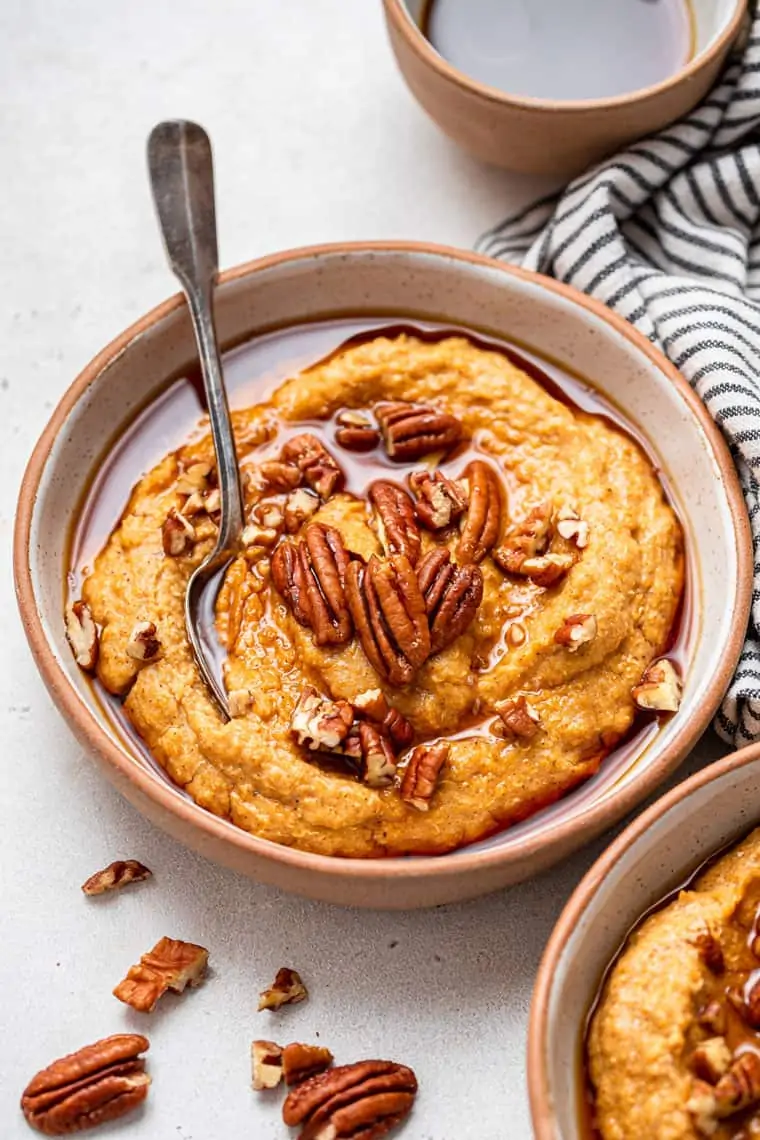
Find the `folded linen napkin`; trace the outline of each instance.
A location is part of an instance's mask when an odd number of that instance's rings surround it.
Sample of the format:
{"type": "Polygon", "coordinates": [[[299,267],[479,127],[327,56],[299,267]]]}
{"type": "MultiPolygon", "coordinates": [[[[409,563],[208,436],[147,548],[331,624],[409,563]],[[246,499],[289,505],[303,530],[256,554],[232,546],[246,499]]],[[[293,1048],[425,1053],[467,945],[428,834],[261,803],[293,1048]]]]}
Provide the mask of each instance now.
{"type": "Polygon", "coordinates": [[[753,0],[748,32],[710,95],[686,118],[598,165],[558,194],[544,199],[497,225],[477,242],[480,251],[551,275],[605,302],[659,346],[694,388],[725,435],[741,478],[752,528],[754,551],[754,585],[751,618],[741,658],[714,725],[721,738],[738,746],[760,739],[760,130],[760,0],[753,0]]]}

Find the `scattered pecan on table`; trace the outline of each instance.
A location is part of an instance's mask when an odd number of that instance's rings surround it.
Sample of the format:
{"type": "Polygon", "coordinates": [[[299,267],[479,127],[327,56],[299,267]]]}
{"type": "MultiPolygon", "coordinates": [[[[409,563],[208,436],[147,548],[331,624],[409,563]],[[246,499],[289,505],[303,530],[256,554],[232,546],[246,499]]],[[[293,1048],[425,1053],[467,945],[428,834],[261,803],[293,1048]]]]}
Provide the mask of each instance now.
{"type": "Polygon", "coordinates": [[[152,876],[151,870],[137,860],[115,861],[91,876],[83,883],[81,888],[84,894],[90,896],[95,896],[119,889],[131,883],[143,881],[152,876]]]}
{"type": "Polygon", "coordinates": [[[374,1140],[384,1135],[409,1115],[417,1092],[417,1082],[414,1072],[408,1067],[389,1061],[368,1060],[330,1069],[299,1084],[288,1095],[283,1106],[283,1120],[288,1126],[301,1128],[297,1140],[315,1140],[318,1136],[339,1140],[361,1136],[362,1140],[374,1140]]]}
{"type": "Polygon", "coordinates": [[[208,963],[208,951],[199,945],[164,937],[150,951],[142,956],[139,963],[130,967],[126,976],[113,990],[114,996],[140,1012],[152,1012],[161,996],[169,989],[180,994],[189,984],[192,988],[200,985],[208,963]]]}
{"type": "Polygon", "coordinates": [[[300,1003],[308,998],[308,991],[297,971],[287,967],[283,967],[278,970],[272,985],[259,994],[258,1011],[266,1010],[275,1011],[284,1005],[300,1003]]]}
{"type": "Polygon", "coordinates": [[[86,1130],[129,1113],[145,1100],[151,1080],[145,1070],[145,1059],[140,1055],[149,1049],[149,1041],[139,1034],[119,1034],[102,1039],[56,1061],[36,1074],[26,1087],[21,1098],[21,1106],[24,1116],[31,1127],[48,1136],[66,1135],[86,1130]]]}

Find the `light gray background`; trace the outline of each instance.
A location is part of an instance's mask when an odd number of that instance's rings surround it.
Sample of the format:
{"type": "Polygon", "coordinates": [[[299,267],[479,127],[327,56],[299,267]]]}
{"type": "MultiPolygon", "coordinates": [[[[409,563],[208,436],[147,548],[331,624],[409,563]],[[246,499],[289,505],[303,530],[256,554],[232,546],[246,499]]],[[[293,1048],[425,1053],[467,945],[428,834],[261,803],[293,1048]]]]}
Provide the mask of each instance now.
{"type": "Polygon", "coordinates": [[[419,1104],[402,1135],[410,1140],[526,1140],[531,1135],[524,1078],[524,1043],[531,986],[540,951],[568,894],[602,843],[532,883],[471,904],[412,914],[349,912],[292,899],[212,866],[154,830],[105,783],[65,729],[36,673],[18,621],[12,592],[10,549],[14,502],[24,463],[56,400],[91,356],[135,318],[174,290],[154,224],[145,174],[143,140],[161,117],[195,117],[209,129],[215,145],[222,264],[229,265],[284,247],[338,239],[407,238],[470,246],[480,231],[545,186],[475,164],[440,136],[409,97],[393,65],[378,0],[3,0],[0,4],[0,518],[2,553],[0,860],[2,915],[0,963],[0,1135],[11,1140],[30,1135],[17,1109],[18,1096],[31,1074],[60,1055],[111,1032],[148,1031],[154,1082],[146,1111],[102,1132],[158,1140],[285,1137],[276,1102],[255,1097],[249,1087],[248,1042],[260,1035],[327,1043],[340,1061],[383,1055],[412,1064],[420,1078],[419,1104]],[[128,967],[163,934],[200,942],[210,948],[213,973],[205,987],[181,998],[167,997],[152,1017],[144,1018],[117,1003],[109,992],[128,967]],[[78,887],[91,872],[117,857],[137,857],[154,869],[155,880],[114,897],[87,902],[78,887]],[[282,963],[302,970],[312,999],[276,1018],[254,1012],[256,995],[282,963]]]}

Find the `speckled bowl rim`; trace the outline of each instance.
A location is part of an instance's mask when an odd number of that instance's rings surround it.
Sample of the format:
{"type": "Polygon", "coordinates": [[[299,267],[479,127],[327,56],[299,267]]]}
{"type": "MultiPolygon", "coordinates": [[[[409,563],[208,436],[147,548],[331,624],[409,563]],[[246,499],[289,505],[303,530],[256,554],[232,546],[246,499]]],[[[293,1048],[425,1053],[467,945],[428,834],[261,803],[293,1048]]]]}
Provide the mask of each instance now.
{"type": "Polygon", "coordinates": [[[517,95],[480,82],[455,67],[439,54],[422,32],[406,7],[404,0],[383,0],[387,18],[417,56],[443,79],[481,98],[506,107],[521,108],[526,110],[583,113],[628,106],[653,99],[679,85],[687,83],[731,44],[738,34],[747,9],[747,0],[735,0],[735,10],[725,28],[702,50],[677,71],[660,82],[615,97],[578,100],[559,100],[517,95]]]}
{"type": "Polygon", "coordinates": [[[382,241],[335,243],[291,249],[248,262],[220,274],[220,283],[231,282],[285,263],[331,255],[386,253],[444,257],[467,266],[482,266],[539,286],[570,301],[605,321],[643,353],[674,386],[692,415],[699,421],[721,476],[732,521],[738,571],[738,586],[731,631],[699,712],[676,731],[668,745],[619,796],[609,795],[570,821],[558,820],[550,837],[529,838],[506,853],[498,847],[470,853],[461,848],[454,859],[446,855],[360,859],[314,854],[257,837],[177,794],[176,789],[117,746],[68,679],[49,643],[36,605],[31,570],[31,523],[41,480],[54,440],[70,411],[107,366],[136,339],[185,303],[180,293],[152,309],[104,348],[81,372],[61,398],[32,453],[21,484],[15,524],[13,560],[17,598],[24,628],[36,663],[54,701],[80,741],[85,740],[92,751],[149,800],[187,826],[250,855],[298,870],[356,882],[466,879],[484,869],[519,863],[590,827],[595,834],[631,810],[669,775],[706,729],[726,689],[742,647],[750,606],[752,582],[752,551],[749,524],[739,481],[723,437],[696,395],[665,356],[628,323],[599,302],[556,280],[470,252],[428,243],[382,241]]]}
{"type": "Polygon", "coordinates": [[[676,805],[687,799],[695,792],[726,774],[760,760],[760,743],[755,743],[709,765],[674,788],[638,816],[611,844],[589,869],[571,895],[554,927],[541,959],[534,988],[530,1009],[527,1050],[527,1068],[529,1099],[535,1140],[561,1140],[557,1117],[553,1109],[547,1062],[551,1031],[549,1016],[551,994],[560,959],[570,936],[594,898],[599,887],[618,862],[636,842],[676,805]]]}

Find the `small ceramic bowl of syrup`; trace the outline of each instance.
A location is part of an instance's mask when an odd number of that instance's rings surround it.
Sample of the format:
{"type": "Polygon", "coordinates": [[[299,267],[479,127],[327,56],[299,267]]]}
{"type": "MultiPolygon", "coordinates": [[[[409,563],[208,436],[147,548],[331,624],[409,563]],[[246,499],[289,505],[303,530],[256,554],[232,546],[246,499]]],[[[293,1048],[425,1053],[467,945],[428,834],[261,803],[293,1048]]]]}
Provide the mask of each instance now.
{"type": "Polygon", "coordinates": [[[752,550],[744,498],[725,443],[696,395],[665,357],[627,323],[597,302],[557,282],[460,251],[410,243],[371,243],[313,248],[282,253],[222,274],[215,307],[231,406],[248,407],[285,379],[366,331],[412,324],[428,337],[453,328],[498,344],[531,369],[531,375],[566,400],[625,424],[649,451],[685,530],[688,561],[687,601],[672,650],[684,678],[684,697],[676,715],[643,723],[605,761],[598,773],[557,802],[506,829],[442,855],[372,858],[338,858],[268,841],[201,807],[168,777],[126,724],[123,709],[78,667],[64,637],[64,584],[83,572],[118,521],[137,478],[192,435],[203,412],[194,365],[196,354],[186,307],[178,296],[146,315],[99,354],[65,393],[34,451],[20,492],[15,541],[16,584],[24,625],[41,674],[74,733],[126,797],[157,824],[198,851],[261,881],[311,897],[347,905],[400,909],[435,905],[475,897],[543,870],[623,816],[673,771],[708,726],[726,689],[740,654],[750,605],[752,550]]]}
{"type": "Polygon", "coordinates": [[[560,0],[383,0],[392,47],[409,88],[425,110],[454,141],[484,161],[521,172],[572,175],[628,143],[664,127],[692,109],[712,86],[742,25],[747,0],[560,0]]]}
{"type": "MultiPolygon", "coordinates": [[[[602,1140],[594,1125],[593,1092],[587,1078],[586,1047],[590,1019],[603,991],[606,976],[632,933],[652,911],[674,899],[681,888],[688,887],[705,865],[746,836],[760,821],[760,745],[755,744],[709,766],[674,788],[630,824],[591,867],[570,898],[555,927],[540,964],[531,1009],[528,1046],[528,1080],[535,1140],[602,1140]]],[[[736,1131],[737,1138],[749,1133],[736,1131]]]]}

